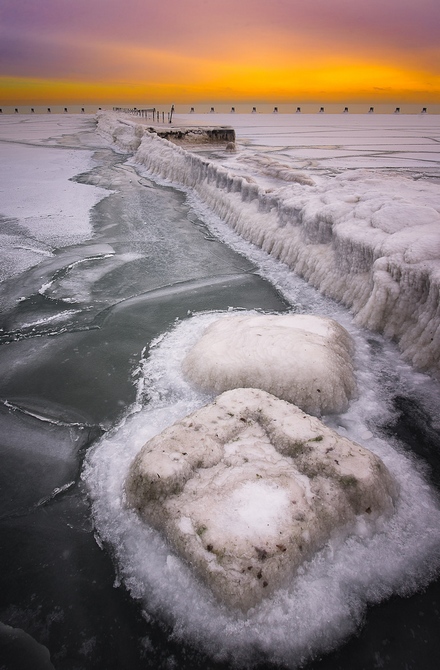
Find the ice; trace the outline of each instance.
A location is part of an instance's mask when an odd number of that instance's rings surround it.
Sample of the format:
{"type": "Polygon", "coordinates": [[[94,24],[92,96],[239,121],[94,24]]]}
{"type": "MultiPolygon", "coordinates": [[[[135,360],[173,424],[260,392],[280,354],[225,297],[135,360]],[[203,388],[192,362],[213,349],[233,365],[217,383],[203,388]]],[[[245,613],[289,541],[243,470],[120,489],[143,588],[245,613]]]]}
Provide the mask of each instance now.
{"type": "MultiPolygon", "coordinates": [[[[335,416],[330,425],[340,433],[364,446],[380,458],[397,483],[399,491],[394,514],[380,525],[380,532],[372,534],[371,526],[359,519],[352,537],[331,539],[313,559],[300,567],[296,575],[286,576],[285,584],[243,615],[220,604],[209,589],[194,576],[193,570],[173,550],[160,533],[144,522],[126,504],[124,486],[131,464],[145,443],[213,399],[191,389],[182,374],[182,360],[209,324],[220,318],[218,313],[197,314],[179,323],[154,341],[140,368],[139,395],[131,416],[104,437],[88,455],[84,476],[92,495],[94,516],[101,540],[111,543],[123,579],[133,597],[139,599],[148,616],[165,617],[172,627],[174,637],[196,645],[216,659],[244,665],[258,664],[263,656],[272,662],[296,667],[311,657],[333,648],[357,629],[363,619],[367,603],[377,603],[393,594],[408,595],[429,582],[440,566],[440,513],[437,500],[416,464],[398,448],[383,439],[374,426],[387,418],[387,388],[390,383],[397,394],[400,388],[392,373],[400,367],[402,383],[409,389],[414,382],[420,386],[427,382],[424,376],[405,375],[396,353],[390,348],[374,363],[363,338],[356,337],[356,362],[362,369],[359,373],[359,398],[352,402],[347,413],[335,416]],[[380,372],[386,373],[384,382],[380,372]]],[[[274,520],[284,501],[269,489],[258,490],[272,505],[268,512],[274,520]]],[[[242,505],[244,523],[250,523],[260,509],[254,497],[254,504],[242,505]]],[[[231,464],[241,456],[231,441],[224,449],[231,464]]],[[[287,287],[289,272],[274,263],[272,273],[279,283],[284,275],[287,287]]],[[[193,530],[191,519],[187,514],[180,526],[182,532],[193,530]]],[[[347,317],[347,324],[354,335],[355,329],[347,317]]],[[[268,449],[260,435],[261,449],[268,449]]],[[[244,500],[237,492],[236,503],[244,500]]]]}
{"type": "Polygon", "coordinates": [[[27,406],[28,398],[14,398],[9,401],[0,399],[0,452],[2,460],[2,468],[0,476],[0,506],[2,515],[20,512],[50,497],[57,488],[71,482],[78,472],[78,452],[89,438],[91,428],[77,417],[71,421],[60,420],[60,408],[53,404],[41,403],[39,407],[27,406]]]}
{"type": "Polygon", "coordinates": [[[349,334],[335,321],[310,315],[237,315],[222,318],[210,325],[183,361],[183,371],[192,384],[206,392],[220,393],[228,389],[246,387],[259,388],[297,405],[307,412],[316,415],[345,411],[356,387],[351,356],[352,344],[349,334]]]}
{"type": "Polygon", "coordinates": [[[363,536],[383,514],[392,512],[396,488],[382,461],[362,447],[342,437],[296,407],[260,390],[249,388],[225,392],[212,403],[185,418],[146,443],[132,463],[125,486],[128,502],[150,523],[162,530],[198,573],[202,575],[219,600],[246,611],[271,593],[332,537],[336,543],[360,526],[363,536]]]}
{"type": "MultiPolygon", "coordinates": [[[[341,276],[353,267],[366,270],[349,276],[354,290],[363,287],[372,327],[387,318],[388,302],[396,299],[400,281],[411,287],[412,275],[402,276],[402,254],[435,254],[434,236],[426,246],[422,233],[413,243],[395,235],[414,234],[413,226],[400,227],[401,209],[410,211],[420,230],[432,224],[423,215],[438,212],[436,184],[438,148],[435,117],[388,118],[379,131],[360,136],[352,121],[323,117],[313,125],[301,114],[301,132],[280,114],[273,120],[254,115],[253,125],[237,118],[237,152],[231,155],[219,147],[192,148],[193,157],[159,141],[151,141],[151,154],[158,167],[150,174],[134,153],[131,160],[137,171],[161,183],[170,183],[161,168],[186,194],[192,208],[213,230],[253,262],[242,261],[251,280],[253,271],[266,276],[294,308],[336,318],[353,337],[358,392],[345,413],[325,417],[325,423],[342,435],[361,444],[381,458],[400,486],[395,513],[375,535],[360,519],[353,534],[341,543],[332,539],[283,586],[243,616],[220,605],[168,542],[125,505],[124,484],[132,460],[145,442],[213,399],[191,387],[181,373],[183,359],[208,325],[224,313],[186,315],[187,310],[206,309],[206,305],[189,298],[205,283],[223,287],[222,300],[211,304],[226,311],[236,291],[233,267],[220,277],[225,257],[218,251],[212,266],[208,260],[196,278],[169,270],[196,247],[190,234],[183,251],[176,241],[176,254],[160,269],[163,253],[158,234],[153,234],[158,270],[165,272],[144,296],[120,292],[112,300],[130,296],[105,317],[119,319],[108,348],[106,328],[91,333],[101,336],[77,352],[76,336],[49,337],[38,325],[31,339],[2,347],[4,375],[14,374],[16,365],[25,398],[7,394],[1,408],[4,442],[2,488],[10,512],[20,520],[14,542],[7,541],[12,566],[15,549],[24,577],[46,551],[37,582],[22,581],[36,608],[60,596],[58,573],[69,574],[65,612],[74,603],[70,623],[81,622],[77,630],[64,620],[64,631],[73,653],[77,638],[82,645],[84,625],[70,587],[77,574],[78,556],[88,570],[90,555],[81,543],[68,571],[58,570],[68,545],[65,541],[71,518],[62,507],[77,476],[84,449],[89,443],[87,419],[72,417],[72,427],[60,408],[49,417],[44,397],[39,407],[29,404],[27,395],[69,398],[71,391],[85,411],[118,401],[120,424],[108,430],[87,458],[84,476],[90,492],[98,542],[114,560],[118,585],[122,581],[146,619],[155,661],[162,652],[153,636],[158,627],[165,629],[162,660],[166,657],[168,631],[181,654],[207,652],[211,663],[222,660],[230,666],[280,663],[294,668],[336,646],[362,626],[368,607],[393,595],[418,594],[406,602],[395,599],[369,611],[367,636],[380,628],[382,613],[404,608],[403,627],[417,618],[420,601],[433,607],[429,594],[420,593],[438,573],[440,565],[439,503],[429,484],[430,474],[419,458],[408,454],[395,438],[385,437],[381,428],[394,425],[393,402],[399,393],[410,402],[423,396],[438,428],[438,386],[424,375],[415,373],[382,337],[358,329],[345,309],[320,295],[275,258],[236,234],[232,224],[240,211],[241,224],[268,230],[268,241],[283,219],[292,237],[298,217],[298,246],[304,266],[319,250],[325,266],[315,265],[325,281],[328,260],[330,290],[340,290],[331,261],[335,248],[341,276]],[[127,349],[131,362],[114,378],[107,373],[127,349]],[[173,291],[178,292],[180,321],[172,325],[176,315],[166,296],[173,291]],[[47,519],[51,533],[42,533],[28,509],[47,519]],[[200,166],[194,190],[179,179],[200,166]],[[138,392],[137,400],[119,390],[132,382],[130,365],[138,392]],[[393,248],[399,243],[399,255],[383,254],[388,237],[393,248]],[[375,260],[375,295],[371,294],[371,262],[375,260]],[[40,579],[49,565],[54,581],[40,579]],[[228,223],[224,224],[212,211],[225,212],[228,223]],[[194,161],[193,167],[179,165],[180,159],[194,161]],[[368,236],[370,247],[355,242],[368,236]],[[49,514],[58,508],[59,521],[49,514]],[[136,300],[140,309],[129,312],[136,300]],[[340,222],[338,238],[333,232],[340,222]]],[[[90,252],[103,258],[83,264],[82,246],[54,254],[52,245],[32,238],[16,217],[4,216],[0,223],[11,254],[8,267],[14,268],[14,254],[42,263],[24,276],[30,283],[8,282],[13,300],[36,293],[35,309],[21,311],[29,301],[22,300],[14,322],[29,325],[59,312],[68,320],[68,305],[50,305],[53,296],[90,299],[88,287],[128,250],[115,247],[109,228],[97,230],[90,252]],[[113,260],[106,258],[105,241],[113,248],[113,260]]],[[[78,129],[78,119],[38,116],[39,129],[23,122],[20,132],[39,147],[28,146],[31,155],[50,146],[61,162],[71,151],[72,138],[59,136],[78,129]]],[[[253,526],[256,514],[265,514],[253,492],[266,502],[268,519],[275,524],[284,501],[270,489],[253,486],[232,498],[242,511],[242,522],[253,526]]],[[[164,236],[174,238],[181,206],[160,199],[152,217],[142,218],[148,236],[157,217],[164,236]]],[[[420,339],[410,329],[401,349],[430,360],[430,330],[420,318],[420,339]]],[[[101,572],[95,585],[107,604],[118,590],[106,590],[101,572]]],[[[362,641],[356,639],[341,654],[345,658],[362,653],[362,641]]],[[[0,128],[20,126],[19,115],[1,118],[0,128]]],[[[107,199],[109,223],[127,210],[123,207],[116,213],[107,199]]],[[[231,463],[239,458],[232,442],[225,447],[231,463]]],[[[131,168],[119,171],[122,183],[136,175],[131,168]]],[[[96,644],[106,645],[105,635],[96,629],[96,644]]],[[[125,613],[114,620],[137,625],[125,613]]],[[[425,288],[429,291],[431,265],[427,263],[425,288]]],[[[111,180],[92,173],[97,182],[109,184],[111,180]]],[[[266,309],[285,309],[286,302],[280,302],[266,309]]],[[[142,276],[144,269],[137,265],[132,275],[142,276]]],[[[127,209],[134,205],[125,191],[127,209]]],[[[187,516],[182,530],[192,528],[187,516]]],[[[56,625],[55,638],[65,634],[56,625]]],[[[381,646],[380,630],[373,644],[381,646]]],[[[419,313],[429,313],[423,301],[419,313]]],[[[169,188],[156,191],[171,196],[169,188]]],[[[131,131],[124,130],[129,146],[131,131]]],[[[432,305],[439,300],[432,291],[432,305]]]]}
{"type": "Polygon", "coordinates": [[[70,178],[92,167],[92,155],[89,150],[68,148],[61,146],[42,146],[44,138],[51,132],[60,138],[63,132],[71,131],[81,123],[74,120],[58,129],[41,121],[29,124],[16,122],[13,117],[0,118],[0,141],[2,148],[2,160],[0,164],[0,238],[7,253],[1,271],[1,279],[5,279],[39,263],[44,257],[52,254],[54,248],[68,246],[88,239],[92,233],[90,210],[98,202],[109,194],[105,189],[76,183],[70,178]],[[62,153],[62,162],[56,149],[62,153]]]}
{"type": "MultiPolygon", "coordinates": [[[[158,137],[133,121],[124,121],[124,147],[136,144],[134,162],[157,177],[192,190],[216,214],[244,238],[280,260],[326,295],[340,301],[356,314],[358,324],[384,333],[398,342],[405,358],[421,369],[440,376],[440,246],[440,203],[438,185],[418,174],[374,170],[374,174],[366,168],[376,165],[371,149],[365,155],[360,169],[329,171],[327,161],[322,159],[306,164],[308,174],[298,174],[298,164],[281,146],[279,154],[288,164],[265,179],[261,164],[269,158],[257,154],[266,141],[264,131],[259,138],[260,147],[241,148],[238,131],[238,152],[232,158],[225,152],[208,160],[202,152],[188,151],[158,137]],[[132,141],[126,139],[130,122],[132,141]],[[293,176],[286,180],[286,171],[293,176]]],[[[98,118],[99,127],[117,142],[113,128],[118,119],[113,115],[104,113],[98,118]]],[[[413,118],[405,125],[399,124],[400,140],[404,141],[415,122],[413,118]]],[[[423,152],[415,158],[407,158],[406,167],[420,168],[423,152]]],[[[438,167],[438,152],[431,151],[429,165],[438,167]]],[[[341,133],[346,116],[332,123],[341,133]]],[[[424,117],[416,123],[416,133],[422,136],[424,117]]],[[[362,130],[358,116],[350,132],[362,130]]],[[[434,132],[439,122],[435,118],[427,123],[434,132]]],[[[326,153],[330,156],[336,147],[326,146],[326,153]]],[[[247,128],[247,138],[258,130],[247,128]]],[[[369,129],[374,128],[374,121],[368,120],[369,129]]]]}
{"type": "Polygon", "coordinates": [[[9,626],[0,622],[0,647],[3,667],[18,668],[32,667],[35,670],[54,670],[53,664],[51,663],[49,650],[43,645],[39,643],[22,629],[9,626]]]}
{"type": "Polygon", "coordinates": [[[17,223],[26,229],[30,237],[52,246],[63,246],[87,239],[91,233],[91,226],[89,216],[90,209],[100,200],[108,195],[108,191],[100,188],[87,186],[73,182],[70,178],[92,166],[89,152],[59,149],[64,151],[61,166],[53,148],[29,147],[11,143],[4,150],[4,157],[0,167],[0,183],[14,183],[13,189],[8,188],[7,197],[2,193],[1,215],[16,218],[17,223]]]}

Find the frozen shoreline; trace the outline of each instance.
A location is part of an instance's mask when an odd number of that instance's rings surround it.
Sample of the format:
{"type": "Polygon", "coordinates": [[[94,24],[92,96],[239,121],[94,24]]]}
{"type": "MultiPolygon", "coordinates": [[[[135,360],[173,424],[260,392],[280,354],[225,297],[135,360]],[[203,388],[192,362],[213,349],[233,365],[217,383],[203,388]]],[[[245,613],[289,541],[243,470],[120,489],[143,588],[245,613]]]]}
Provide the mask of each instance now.
{"type": "MultiPolygon", "coordinates": [[[[221,661],[235,667],[278,663],[286,667],[357,667],[359,657],[369,668],[380,662],[399,668],[407,662],[434,670],[438,651],[439,536],[438,383],[404,365],[395,347],[379,336],[358,329],[345,307],[325,298],[284,265],[252,246],[214,215],[195,190],[179,185],[180,193],[158,174],[153,179],[131,156],[96,135],[94,117],[1,118],[0,134],[15,157],[27,146],[32,192],[40,197],[28,205],[36,225],[28,231],[17,212],[12,252],[18,257],[34,231],[45,238],[32,248],[43,249],[51,218],[59,240],[49,244],[48,255],[30,256],[38,265],[2,283],[1,412],[2,427],[2,536],[7,570],[3,570],[1,619],[16,633],[18,627],[46,646],[59,669],[78,662],[109,669],[114,663],[139,670],[149,663],[158,668],[212,668],[221,661]],[[245,310],[253,315],[295,312],[335,318],[354,337],[356,379],[359,393],[346,412],[327,417],[327,425],[379,455],[401,485],[397,514],[381,533],[350,538],[339,550],[332,541],[300,576],[245,618],[222,608],[157,532],[142,523],[124,504],[123,487],[129,464],[146,441],[212,399],[188,386],[181,367],[185,355],[220,314],[245,310]],[[82,203],[99,195],[104,199],[89,210],[75,209],[75,200],[65,197],[73,185],[82,203]],[[66,181],[43,179],[48,163],[35,160],[47,150],[54,175],[58,164],[66,181]],[[88,239],[63,247],[76,231],[74,214],[88,239]],[[321,657],[364,627],[362,631],[332,656],[321,657]],[[43,192],[54,193],[61,191],[50,210],[43,192]],[[87,172],[69,179],[69,164],[87,172]],[[384,619],[390,646],[383,647],[384,619]],[[81,167],[80,157],[92,156],[93,160],[81,167]],[[421,631],[423,635],[407,636],[407,630],[421,631]],[[403,425],[409,436],[400,444],[403,425]],[[86,451],[81,484],[79,468],[86,451]]],[[[339,171],[314,158],[315,164],[303,170],[304,152],[332,153],[309,128],[300,138],[277,118],[263,132],[248,125],[238,129],[239,151],[228,154],[220,144],[195,147],[195,159],[229,170],[262,189],[310,191],[334,182],[339,171]],[[312,187],[281,179],[300,172],[316,183],[312,187]]],[[[19,184],[15,178],[4,181],[5,198],[19,184]]],[[[5,237],[13,223],[3,221],[5,237]]],[[[166,144],[157,142],[157,159],[166,144]]],[[[213,183],[212,198],[221,190],[213,183]]],[[[172,145],[169,156],[180,157],[172,145]]]]}
{"type": "MultiPolygon", "coordinates": [[[[0,280],[4,281],[38,265],[43,259],[53,256],[55,250],[85,241],[91,237],[93,229],[90,219],[90,211],[99,201],[108,196],[108,190],[94,186],[86,186],[74,180],[77,175],[91,169],[93,165],[92,152],[87,146],[75,148],[56,143],[52,138],[58,130],[53,118],[32,118],[21,119],[4,117],[0,119],[0,144],[2,152],[2,160],[0,164],[0,224],[0,241],[2,249],[2,265],[0,269],[0,280]],[[58,159],[61,151],[64,160],[58,159]]],[[[59,123],[66,135],[79,126],[75,119],[65,117],[59,123]]],[[[91,125],[90,120],[83,117],[80,121],[83,132],[91,125]]]]}
{"type": "MultiPolygon", "coordinates": [[[[361,168],[341,171],[338,151],[331,147],[337,161],[331,167],[327,150],[325,162],[304,155],[299,163],[278,137],[274,140],[260,120],[251,132],[245,125],[238,134],[238,152],[231,158],[225,151],[205,156],[206,151],[189,151],[157,136],[135,121],[112,113],[104,112],[98,115],[98,130],[122,151],[133,154],[134,162],[160,178],[193,190],[209,208],[244,238],[283,262],[327,296],[344,304],[354,313],[359,326],[378,331],[397,342],[406,360],[422,370],[440,377],[440,197],[438,185],[420,177],[420,156],[413,156],[411,174],[361,168]],[[269,145],[271,151],[257,151],[256,136],[261,147],[269,145]],[[250,152],[240,140],[246,134],[250,152]],[[281,154],[275,148],[285,146],[281,154]]],[[[430,156],[429,167],[437,174],[440,158],[434,151],[430,156]]],[[[332,131],[344,135],[343,130],[333,116],[332,131]]],[[[352,132],[363,128],[357,120],[351,124],[352,132]]],[[[438,131],[438,124],[431,123],[432,135],[438,131]]],[[[405,124],[399,133],[404,136],[410,126],[405,124]]]]}

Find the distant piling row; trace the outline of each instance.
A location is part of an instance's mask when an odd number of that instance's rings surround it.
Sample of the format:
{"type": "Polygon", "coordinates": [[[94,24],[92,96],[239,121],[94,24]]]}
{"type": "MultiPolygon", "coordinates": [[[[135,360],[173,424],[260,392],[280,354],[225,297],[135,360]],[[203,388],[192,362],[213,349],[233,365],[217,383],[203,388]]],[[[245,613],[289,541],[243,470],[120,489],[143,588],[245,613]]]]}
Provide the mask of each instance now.
{"type": "MultiPolygon", "coordinates": [[[[321,106],[317,112],[321,114],[325,113],[325,107],[321,106]]],[[[346,114],[349,113],[349,107],[343,107],[342,113],[346,114]]],[[[251,112],[253,114],[257,113],[257,106],[253,106],[251,112]]],[[[236,113],[236,109],[234,106],[230,108],[230,113],[236,113]]],[[[296,109],[296,113],[302,113],[301,107],[298,106],[296,109]]],[[[272,113],[278,113],[279,110],[277,106],[275,106],[272,113]]],[[[396,107],[394,113],[396,114],[400,113],[400,107],[396,107]]],[[[423,107],[420,113],[427,113],[427,107],[423,107]]],[[[368,113],[374,113],[374,107],[370,107],[368,113]]],[[[191,114],[195,113],[195,107],[191,107],[190,112],[191,114]]],[[[211,107],[209,113],[215,113],[215,108],[211,107]]]]}
{"type": "MultiPolygon", "coordinates": [[[[14,108],[14,112],[15,114],[24,113],[29,113],[26,111],[22,111],[21,112],[19,108],[14,108]]],[[[36,108],[32,107],[30,109],[30,113],[35,113],[35,109],[36,108]]],[[[85,113],[85,108],[81,106],[80,113],[85,113]]],[[[51,113],[52,111],[51,107],[47,107],[47,113],[51,113]]],[[[64,106],[64,113],[68,113],[68,108],[64,106]]],[[[0,108],[0,109],[0,114],[4,113],[2,108],[0,108]]],[[[102,107],[98,107],[98,111],[101,111],[102,107]]]]}
{"type": "MultiPolygon", "coordinates": [[[[116,111],[149,118],[149,114],[152,114],[153,120],[160,121],[160,115],[163,122],[165,119],[165,112],[159,112],[155,109],[148,109],[144,110],[135,108],[122,108],[114,107],[112,111],[116,111]]],[[[168,121],[170,121],[172,117],[172,112],[175,110],[173,105],[172,111],[167,114],[168,121]]],[[[349,107],[343,107],[342,113],[346,114],[349,113],[349,107]]],[[[210,115],[215,113],[215,107],[211,106],[209,111],[210,115]]],[[[321,114],[325,113],[325,107],[321,106],[319,109],[319,113],[321,114]]],[[[257,107],[253,105],[251,112],[253,114],[257,113],[257,107]]],[[[195,114],[195,107],[190,107],[189,114],[195,114]]],[[[277,114],[279,110],[278,106],[275,106],[272,113],[277,114]]],[[[394,113],[399,115],[400,111],[400,107],[396,107],[394,113]]],[[[236,109],[233,105],[230,110],[230,113],[236,113],[236,109]]],[[[427,113],[427,107],[423,107],[421,111],[422,114],[427,113]]],[[[302,113],[301,107],[296,107],[296,113],[302,113]]],[[[370,107],[368,113],[374,113],[374,107],[370,107]]]]}
{"type": "MultiPolygon", "coordinates": [[[[134,108],[112,107],[114,111],[150,119],[155,122],[161,122],[165,123],[165,121],[171,122],[174,109],[174,104],[169,112],[160,111],[155,108],[147,108],[139,109],[135,107],[134,108]]],[[[15,114],[24,113],[29,113],[27,110],[20,110],[18,107],[13,109],[15,114]]],[[[317,113],[325,114],[325,106],[320,106],[317,113]]],[[[341,112],[345,114],[349,113],[349,107],[345,106],[341,112]]],[[[393,114],[400,114],[401,108],[396,106],[393,114]]],[[[257,113],[257,107],[253,106],[251,110],[252,115],[257,113]]],[[[195,114],[195,107],[190,107],[189,114],[195,114]]],[[[367,112],[373,114],[375,109],[372,105],[367,112]]],[[[212,114],[216,113],[213,105],[208,112],[212,114]]],[[[423,107],[420,113],[427,114],[427,107],[423,107]]],[[[275,106],[272,113],[276,114],[279,110],[278,106],[275,106]]],[[[299,105],[296,109],[297,114],[301,113],[302,109],[299,105]]],[[[235,113],[236,109],[233,105],[230,110],[230,113],[235,113]]],[[[30,114],[35,112],[35,107],[30,107],[30,114]]],[[[80,113],[85,113],[85,107],[80,107],[80,113]]],[[[47,114],[52,112],[51,107],[47,107],[47,114]]],[[[64,113],[68,113],[68,107],[64,107],[64,113]]],[[[4,112],[0,107],[0,115],[4,112]]],[[[96,111],[102,111],[101,107],[96,111]]]]}

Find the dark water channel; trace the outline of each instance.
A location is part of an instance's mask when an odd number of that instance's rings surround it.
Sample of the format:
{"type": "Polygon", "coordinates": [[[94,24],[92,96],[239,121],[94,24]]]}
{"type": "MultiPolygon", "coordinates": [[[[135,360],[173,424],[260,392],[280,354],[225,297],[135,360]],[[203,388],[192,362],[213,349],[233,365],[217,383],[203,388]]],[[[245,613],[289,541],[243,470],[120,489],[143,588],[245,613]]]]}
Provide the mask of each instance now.
{"type": "MultiPolygon", "coordinates": [[[[125,157],[102,148],[96,155],[98,166],[77,180],[111,189],[112,193],[93,209],[94,236],[82,245],[66,248],[2,287],[0,366],[0,488],[0,621],[25,632],[50,651],[51,663],[36,643],[22,635],[14,645],[0,628],[0,668],[27,670],[54,667],[58,670],[137,670],[141,668],[223,668],[193,649],[171,640],[165,622],[146,620],[119,581],[109,548],[102,548],[95,537],[86,493],[80,480],[81,465],[87,448],[105,431],[117,423],[136,399],[134,372],[152,340],[192,312],[237,308],[282,311],[290,307],[272,286],[256,274],[250,262],[214,238],[187,204],[183,193],[148,182],[124,163],[125,157]]],[[[436,581],[426,591],[407,599],[395,598],[371,609],[361,633],[336,652],[308,665],[315,669],[412,668],[421,670],[439,667],[440,591],[436,581]]],[[[426,429],[427,421],[415,411],[408,423],[406,401],[400,398],[395,424],[385,429],[419,446],[422,458],[433,463],[432,479],[439,483],[438,433],[426,429]]]]}
{"type": "MultiPolygon", "coordinates": [[[[13,306],[1,314],[0,378],[1,514],[0,621],[25,631],[49,649],[55,668],[122,668],[165,667],[174,649],[160,623],[147,626],[122,586],[114,587],[115,574],[111,559],[95,542],[86,495],[78,479],[84,454],[93,441],[121,418],[137,395],[132,374],[142,357],[147,355],[149,342],[192,311],[233,308],[283,310],[287,305],[269,283],[254,274],[252,264],[213,238],[185,203],[184,195],[172,189],[155,186],[123,165],[125,157],[103,150],[98,157],[101,166],[77,179],[115,190],[93,209],[94,235],[87,243],[58,251],[57,255],[2,286],[4,304],[13,306]],[[142,647],[147,627],[155,642],[154,649],[142,647]]],[[[37,661],[10,651],[5,643],[0,667],[35,668],[37,661]]],[[[175,650],[182,660],[182,650],[175,650]]]]}

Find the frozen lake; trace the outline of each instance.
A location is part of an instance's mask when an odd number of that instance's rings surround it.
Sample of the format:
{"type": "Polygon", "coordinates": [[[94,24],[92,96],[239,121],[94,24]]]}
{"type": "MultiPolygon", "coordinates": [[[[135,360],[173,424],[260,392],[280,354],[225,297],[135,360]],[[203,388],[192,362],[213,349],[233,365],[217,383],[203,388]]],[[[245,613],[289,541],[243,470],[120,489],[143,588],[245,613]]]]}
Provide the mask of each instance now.
{"type": "MultiPolygon", "coordinates": [[[[307,668],[438,668],[440,526],[439,383],[413,368],[390,340],[356,322],[345,306],[323,295],[277,259],[231,230],[232,214],[220,190],[189,186],[172,154],[152,146],[153,165],[125,138],[125,151],[98,133],[93,116],[54,115],[0,117],[1,166],[0,236],[2,241],[0,339],[1,559],[0,622],[25,632],[14,646],[11,628],[0,628],[0,638],[12,668],[228,668],[239,662],[263,668],[294,667],[305,661],[307,668]],[[329,426],[381,455],[401,487],[400,507],[393,521],[377,536],[349,540],[343,547],[327,546],[300,576],[246,618],[219,606],[163,541],[129,514],[121,500],[122,483],[131,457],[149,437],[210,399],[190,389],[180,373],[180,361],[203,329],[217,314],[233,310],[311,313],[335,318],[350,332],[356,343],[356,373],[360,395],[345,413],[325,418],[329,426]]],[[[376,116],[238,115],[216,116],[215,124],[233,124],[238,137],[235,154],[207,146],[197,151],[199,159],[290,202],[291,207],[332,206],[346,232],[354,206],[363,202],[363,215],[379,223],[373,231],[385,232],[374,203],[393,208],[390,217],[402,249],[434,277],[437,258],[435,213],[440,211],[440,125],[437,116],[376,116]],[[404,200],[430,240],[428,247],[418,244],[421,235],[399,232],[409,226],[398,217],[404,200]]],[[[176,123],[201,125],[213,119],[192,115],[177,117],[176,123]]],[[[260,216],[271,222],[271,208],[260,209],[260,216]]],[[[435,354],[429,355],[423,366],[435,366],[435,354]]]]}

